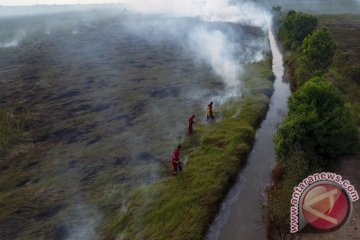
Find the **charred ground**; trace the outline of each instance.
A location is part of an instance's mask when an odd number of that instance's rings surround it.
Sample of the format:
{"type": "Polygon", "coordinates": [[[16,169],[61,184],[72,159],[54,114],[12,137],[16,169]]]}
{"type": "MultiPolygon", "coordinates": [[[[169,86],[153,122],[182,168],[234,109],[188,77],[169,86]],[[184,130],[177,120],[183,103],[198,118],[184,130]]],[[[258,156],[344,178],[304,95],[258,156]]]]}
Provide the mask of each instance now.
{"type": "MultiPolygon", "coordinates": [[[[135,186],[146,185],[167,176],[169,168],[169,155],[173,147],[183,139],[187,115],[196,112],[201,116],[204,111],[202,104],[211,96],[219,94],[224,86],[208,65],[196,63],[171,41],[151,43],[124,30],[120,18],[111,16],[82,16],[78,18],[71,14],[59,14],[54,16],[26,17],[15,19],[0,19],[2,43],[17,39],[18,45],[0,48],[0,107],[16,118],[29,118],[16,142],[1,156],[0,167],[0,225],[1,239],[36,239],[99,238],[102,230],[112,223],[113,217],[127,211],[129,194],[135,186]]],[[[259,94],[261,110],[253,113],[256,120],[267,109],[263,93],[271,95],[271,82],[265,80],[270,68],[265,63],[260,66],[264,82],[250,82],[251,76],[257,76],[258,66],[253,66],[247,78],[249,92],[259,94]]],[[[234,31],[241,28],[254,37],[261,37],[260,30],[233,25],[234,31]]],[[[105,233],[112,236],[117,232],[105,233]]]]}

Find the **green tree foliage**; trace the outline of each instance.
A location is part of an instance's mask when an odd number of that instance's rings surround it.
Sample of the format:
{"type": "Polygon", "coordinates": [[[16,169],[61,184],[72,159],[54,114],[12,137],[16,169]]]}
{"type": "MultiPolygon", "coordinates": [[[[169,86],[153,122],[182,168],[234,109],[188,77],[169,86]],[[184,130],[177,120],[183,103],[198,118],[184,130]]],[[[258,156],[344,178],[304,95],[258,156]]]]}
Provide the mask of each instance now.
{"type": "Polygon", "coordinates": [[[301,51],[299,56],[296,61],[296,66],[295,77],[296,83],[298,87],[302,86],[308,79],[318,76],[322,76],[326,72],[332,61],[337,45],[335,41],[332,37],[329,31],[326,27],[321,27],[305,38],[301,46],[301,51]]]}
{"type": "Polygon", "coordinates": [[[305,37],[312,33],[316,27],[318,22],[316,17],[311,15],[293,11],[289,11],[286,17],[281,21],[280,25],[279,34],[285,46],[289,48],[293,45],[297,46],[301,44],[305,37]]]}
{"type": "Polygon", "coordinates": [[[357,141],[357,135],[356,124],[354,116],[347,107],[339,91],[323,77],[315,77],[304,84],[289,100],[289,110],[288,115],[279,128],[275,138],[275,147],[280,165],[287,166],[287,160],[291,155],[293,150],[297,149],[305,153],[307,158],[312,160],[310,168],[326,166],[330,161],[341,155],[346,154],[352,151],[357,141]]]}
{"type": "Polygon", "coordinates": [[[304,61],[308,68],[314,71],[325,71],[330,65],[332,61],[337,45],[335,41],[332,37],[329,31],[326,27],[322,27],[314,31],[312,34],[305,38],[301,46],[302,52],[303,57],[304,55],[304,61]]]}

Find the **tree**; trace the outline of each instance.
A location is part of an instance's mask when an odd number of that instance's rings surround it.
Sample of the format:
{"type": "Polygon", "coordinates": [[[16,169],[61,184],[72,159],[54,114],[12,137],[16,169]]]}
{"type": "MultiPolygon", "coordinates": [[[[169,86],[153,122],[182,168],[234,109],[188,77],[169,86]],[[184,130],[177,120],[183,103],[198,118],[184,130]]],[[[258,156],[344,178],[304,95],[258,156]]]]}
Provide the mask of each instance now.
{"type": "Polygon", "coordinates": [[[328,29],[323,26],[304,39],[302,46],[301,44],[302,54],[304,57],[304,62],[311,71],[325,71],[330,65],[332,61],[337,45],[335,41],[332,37],[328,29]]]}
{"type": "Polygon", "coordinates": [[[293,11],[289,11],[286,17],[282,21],[280,25],[279,33],[286,47],[290,47],[294,44],[295,46],[301,44],[305,37],[312,33],[316,27],[318,22],[316,17],[311,15],[293,11]]]}
{"type": "Polygon", "coordinates": [[[321,27],[310,35],[305,38],[301,46],[300,53],[296,61],[295,80],[298,87],[302,86],[309,78],[321,76],[325,73],[332,62],[335,52],[337,46],[335,41],[332,37],[329,31],[326,27],[321,27]]]}
{"type": "Polygon", "coordinates": [[[299,150],[304,152],[309,160],[312,167],[319,166],[326,166],[331,161],[344,154],[350,153],[356,145],[357,137],[357,130],[355,118],[345,103],[339,91],[323,77],[315,77],[306,82],[289,100],[289,111],[287,116],[279,128],[275,137],[275,147],[279,162],[283,165],[288,164],[287,160],[294,150],[299,150]]]}

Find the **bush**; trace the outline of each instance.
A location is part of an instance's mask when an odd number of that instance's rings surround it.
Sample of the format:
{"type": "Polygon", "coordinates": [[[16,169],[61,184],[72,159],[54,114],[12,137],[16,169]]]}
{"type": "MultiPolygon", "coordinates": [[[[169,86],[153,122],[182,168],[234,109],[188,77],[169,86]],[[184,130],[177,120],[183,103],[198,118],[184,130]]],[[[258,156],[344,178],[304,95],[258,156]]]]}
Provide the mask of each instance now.
{"type": "Polygon", "coordinates": [[[308,164],[313,168],[319,166],[327,166],[330,160],[334,159],[340,155],[346,154],[351,152],[355,146],[357,139],[356,123],[355,118],[345,103],[339,91],[323,77],[315,77],[303,85],[289,100],[289,110],[288,115],[280,126],[275,138],[275,148],[280,164],[287,166],[287,159],[294,148],[298,149],[306,153],[307,158],[314,160],[308,164]]]}
{"type": "Polygon", "coordinates": [[[301,46],[304,63],[310,72],[321,71],[326,71],[330,65],[332,61],[337,45],[335,41],[332,37],[329,31],[326,27],[321,27],[312,34],[304,39],[304,41],[301,46]]]}
{"type": "Polygon", "coordinates": [[[303,43],[302,43],[299,55],[296,60],[296,67],[295,74],[296,86],[299,87],[303,85],[307,80],[313,77],[317,77],[321,76],[326,73],[328,68],[332,61],[335,53],[336,47],[336,42],[334,41],[327,28],[321,27],[310,35],[304,39],[303,43]]]}
{"type": "Polygon", "coordinates": [[[293,45],[297,45],[301,44],[305,37],[312,33],[316,27],[318,22],[316,17],[312,16],[308,14],[300,13],[302,12],[289,11],[286,17],[281,21],[279,31],[279,35],[286,47],[289,48],[293,45]]]}

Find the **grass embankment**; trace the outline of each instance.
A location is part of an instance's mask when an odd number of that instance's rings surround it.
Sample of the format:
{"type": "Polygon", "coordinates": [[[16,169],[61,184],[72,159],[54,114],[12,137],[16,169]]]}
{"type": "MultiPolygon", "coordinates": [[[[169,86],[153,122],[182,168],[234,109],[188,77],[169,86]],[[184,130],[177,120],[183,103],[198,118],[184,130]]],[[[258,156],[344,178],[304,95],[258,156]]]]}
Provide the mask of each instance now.
{"type": "Polygon", "coordinates": [[[290,201],[293,189],[303,178],[315,172],[324,171],[335,171],[338,167],[339,159],[346,154],[356,154],[356,143],[358,136],[356,132],[356,125],[359,129],[359,61],[360,53],[358,43],[360,35],[360,15],[352,16],[345,15],[339,16],[318,16],[315,25],[309,34],[301,34],[300,40],[291,37],[300,35],[294,33],[305,29],[295,27],[311,19],[315,16],[299,14],[292,12],[280,20],[280,28],[279,35],[286,51],[285,60],[294,94],[289,101],[289,113],[280,127],[275,138],[275,142],[278,166],[273,171],[274,184],[269,191],[268,199],[269,233],[271,239],[282,239],[286,236],[291,238],[295,235],[289,235],[289,217],[290,201]]]}
{"type": "Polygon", "coordinates": [[[222,106],[217,115],[222,115],[223,119],[219,122],[203,125],[197,125],[195,135],[187,138],[183,144],[183,156],[186,162],[183,172],[176,177],[168,177],[154,184],[138,188],[134,190],[129,200],[129,206],[125,211],[115,212],[103,231],[103,239],[114,239],[120,235],[120,239],[202,239],[205,234],[210,223],[217,212],[219,205],[236,176],[239,169],[245,162],[253,143],[256,129],[267,112],[269,100],[273,88],[271,80],[273,79],[270,60],[248,65],[247,72],[244,77],[244,92],[241,99],[233,99],[222,106]]]}

